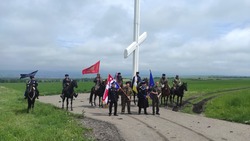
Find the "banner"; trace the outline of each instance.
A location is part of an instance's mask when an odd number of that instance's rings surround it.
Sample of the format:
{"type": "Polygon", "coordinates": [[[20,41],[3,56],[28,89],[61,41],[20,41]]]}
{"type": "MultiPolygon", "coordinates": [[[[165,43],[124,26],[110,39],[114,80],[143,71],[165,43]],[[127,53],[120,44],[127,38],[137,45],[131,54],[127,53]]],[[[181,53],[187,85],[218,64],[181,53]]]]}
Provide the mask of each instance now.
{"type": "Polygon", "coordinates": [[[149,86],[150,88],[154,87],[155,83],[154,82],[154,80],[150,69],[150,75],[149,86]]]}
{"type": "Polygon", "coordinates": [[[38,70],[35,71],[28,74],[20,74],[20,79],[32,76],[35,76],[38,71],[38,70]]]}
{"type": "Polygon", "coordinates": [[[82,70],[82,73],[83,75],[86,74],[99,73],[100,61],[98,61],[98,62],[91,66],[87,68],[82,70]]]}

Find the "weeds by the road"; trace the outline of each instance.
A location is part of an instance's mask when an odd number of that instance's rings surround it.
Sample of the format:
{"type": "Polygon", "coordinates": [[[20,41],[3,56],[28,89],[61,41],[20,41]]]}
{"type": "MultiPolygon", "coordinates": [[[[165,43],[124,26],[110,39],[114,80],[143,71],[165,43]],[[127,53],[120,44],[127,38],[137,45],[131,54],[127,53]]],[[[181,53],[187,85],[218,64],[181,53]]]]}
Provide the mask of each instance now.
{"type": "Polygon", "coordinates": [[[53,106],[44,104],[36,101],[34,110],[27,114],[27,100],[24,100],[23,97],[22,92],[12,89],[0,86],[0,114],[1,112],[0,121],[0,140],[8,141],[17,140],[32,140],[41,141],[48,140],[46,141],[52,140],[56,141],[69,140],[89,140],[82,135],[88,131],[76,122],[74,115],[73,117],[71,113],[59,109],[53,106]]]}

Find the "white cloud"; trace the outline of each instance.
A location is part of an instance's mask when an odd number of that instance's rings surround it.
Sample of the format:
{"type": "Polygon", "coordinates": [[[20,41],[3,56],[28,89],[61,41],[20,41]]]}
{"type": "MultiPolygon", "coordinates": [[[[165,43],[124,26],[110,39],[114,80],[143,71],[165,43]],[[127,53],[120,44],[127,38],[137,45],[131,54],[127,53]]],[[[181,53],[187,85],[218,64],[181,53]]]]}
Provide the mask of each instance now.
{"type": "MultiPolygon", "coordinates": [[[[119,71],[128,73],[132,72],[132,55],[127,59],[123,59],[123,50],[133,41],[133,18],[134,2],[121,0],[115,1],[102,1],[98,0],[86,1],[69,1],[65,0],[47,1],[36,0],[12,1],[5,0],[0,6],[0,49],[0,62],[1,70],[31,69],[54,70],[72,70],[77,71],[94,63],[101,59],[101,71],[109,72],[113,73],[119,71]]],[[[187,75],[185,74],[198,75],[202,74],[245,75],[250,75],[249,63],[250,43],[250,19],[248,14],[250,11],[250,2],[243,0],[236,1],[230,0],[228,1],[224,0],[220,1],[212,0],[195,2],[191,0],[186,1],[152,0],[141,0],[141,26],[140,33],[148,32],[148,36],[144,43],[140,46],[140,71],[147,71],[151,68],[153,72],[187,75]]]]}

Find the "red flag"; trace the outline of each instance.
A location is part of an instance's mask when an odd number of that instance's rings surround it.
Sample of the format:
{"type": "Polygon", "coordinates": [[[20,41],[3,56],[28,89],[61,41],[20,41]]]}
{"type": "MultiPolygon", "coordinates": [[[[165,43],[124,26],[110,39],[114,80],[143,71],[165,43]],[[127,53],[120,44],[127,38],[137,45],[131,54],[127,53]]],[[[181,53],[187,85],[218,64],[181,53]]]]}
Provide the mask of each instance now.
{"type": "Polygon", "coordinates": [[[111,82],[113,79],[111,75],[109,73],[107,80],[106,86],[103,96],[103,101],[105,101],[105,103],[108,103],[108,93],[111,83],[111,82]]]}
{"type": "Polygon", "coordinates": [[[98,60],[98,62],[88,68],[82,70],[82,74],[84,75],[85,74],[98,73],[99,73],[100,60],[99,62],[98,60]]]}

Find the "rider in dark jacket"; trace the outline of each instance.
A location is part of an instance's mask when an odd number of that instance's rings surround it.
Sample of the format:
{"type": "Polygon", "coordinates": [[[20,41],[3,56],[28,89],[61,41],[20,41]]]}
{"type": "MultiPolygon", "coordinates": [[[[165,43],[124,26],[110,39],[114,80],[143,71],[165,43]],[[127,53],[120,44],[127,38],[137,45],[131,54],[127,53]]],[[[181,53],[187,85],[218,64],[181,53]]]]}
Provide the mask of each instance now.
{"type": "Polygon", "coordinates": [[[25,98],[26,100],[28,95],[29,89],[30,85],[31,86],[35,88],[36,92],[36,98],[39,99],[39,92],[37,86],[38,86],[38,82],[35,80],[34,76],[30,76],[30,79],[26,84],[25,98]]]}
{"type": "Polygon", "coordinates": [[[62,93],[60,96],[62,99],[64,95],[64,91],[67,86],[69,86],[69,85],[71,81],[71,79],[70,79],[68,74],[65,74],[65,78],[63,79],[62,86],[63,86],[62,93]]]}

